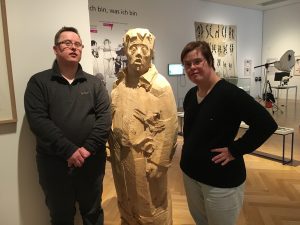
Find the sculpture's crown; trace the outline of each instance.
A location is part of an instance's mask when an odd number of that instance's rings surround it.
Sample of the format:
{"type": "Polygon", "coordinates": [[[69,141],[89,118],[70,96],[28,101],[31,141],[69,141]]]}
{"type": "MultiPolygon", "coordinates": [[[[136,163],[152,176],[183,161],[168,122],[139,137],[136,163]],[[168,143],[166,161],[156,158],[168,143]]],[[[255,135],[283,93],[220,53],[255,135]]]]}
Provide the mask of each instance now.
{"type": "Polygon", "coordinates": [[[135,28],[127,31],[128,32],[124,35],[123,40],[124,46],[127,47],[129,43],[132,44],[136,43],[134,42],[141,43],[142,43],[146,45],[151,49],[155,48],[154,47],[155,36],[147,29],[141,28],[135,28]]]}

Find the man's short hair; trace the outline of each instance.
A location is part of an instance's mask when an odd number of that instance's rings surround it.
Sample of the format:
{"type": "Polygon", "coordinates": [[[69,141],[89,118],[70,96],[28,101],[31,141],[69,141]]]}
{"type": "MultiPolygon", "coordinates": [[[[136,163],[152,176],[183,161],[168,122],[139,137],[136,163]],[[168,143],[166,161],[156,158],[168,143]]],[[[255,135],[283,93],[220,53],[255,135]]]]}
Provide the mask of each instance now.
{"type": "Polygon", "coordinates": [[[76,33],[79,37],[80,37],[79,33],[77,29],[73,27],[69,27],[65,26],[61,28],[55,35],[54,41],[54,45],[57,45],[59,41],[59,36],[60,38],[61,33],[68,31],[76,33]]]}

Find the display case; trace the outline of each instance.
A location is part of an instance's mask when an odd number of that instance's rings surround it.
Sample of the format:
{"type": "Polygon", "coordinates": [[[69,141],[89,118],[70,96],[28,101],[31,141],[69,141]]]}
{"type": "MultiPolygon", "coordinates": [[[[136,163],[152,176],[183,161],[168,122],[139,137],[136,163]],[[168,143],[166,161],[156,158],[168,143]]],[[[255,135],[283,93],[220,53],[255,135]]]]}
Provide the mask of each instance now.
{"type": "Polygon", "coordinates": [[[250,94],[251,80],[251,78],[247,78],[233,77],[226,77],[228,78],[223,78],[227,81],[237,86],[245,91],[249,94],[250,94]]]}

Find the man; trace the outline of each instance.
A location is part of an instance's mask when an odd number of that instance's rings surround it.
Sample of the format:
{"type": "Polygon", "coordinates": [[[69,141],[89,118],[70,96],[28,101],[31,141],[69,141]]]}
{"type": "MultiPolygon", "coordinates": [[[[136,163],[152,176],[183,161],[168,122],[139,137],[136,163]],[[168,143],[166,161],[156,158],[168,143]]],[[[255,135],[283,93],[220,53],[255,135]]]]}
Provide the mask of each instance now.
{"type": "Polygon", "coordinates": [[[49,208],[52,225],[74,225],[75,202],[78,202],[84,225],[103,225],[103,211],[101,207],[102,184],[105,167],[105,146],[111,125],[111,109],[107,91],[99,79],[83,71],[80,63],[83,46],[81,39],[76,28],[70,27],[63,27],[56,33],[53,48],[56,58],[52,68],[33,75],[28,83],[24,98],[26,115],[30,126],[37,139],[36,156],[40,184],[45,194],[47,207],[49,208]]]}
{"type": "Polygon", "coordinates": [[[125,35],[123,40],[125,53],[128,60],[128,66],[117,75],[118,79],[116,82],[112,91],[112,101],[113,119],[112,134],[109,139],[111,151],[111,160],[114,179],[117,193],[119,210],[121,215],[121,220],[123,225],[151,224],[152,225],[168,225],[172,224],[171,202],[167,186],[167,170],[171,163],[176,146],[177,132],[177,111],[172,89],[166,79],[160,75],[151,61],[153,57],[153,49],[155,37],[146,29],[130,29],[125,35]]]}

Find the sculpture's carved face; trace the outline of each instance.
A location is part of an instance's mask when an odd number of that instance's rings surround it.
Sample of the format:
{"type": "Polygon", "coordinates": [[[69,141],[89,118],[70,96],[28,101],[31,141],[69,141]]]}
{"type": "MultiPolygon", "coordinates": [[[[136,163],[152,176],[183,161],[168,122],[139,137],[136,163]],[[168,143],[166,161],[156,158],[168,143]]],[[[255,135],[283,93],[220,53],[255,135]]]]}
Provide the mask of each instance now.
{"type": "Polygon", "coordinates": [[[143,74],[147,72],[151,66],[152,52],[152,51],[149,45],[145,44],[146,43],[142,41],[137,38],[136,39],[128,43],[127,49],[126,50],[126,54],[128,61],[128,66],[139,73],[139,74],[143,74]]]}

